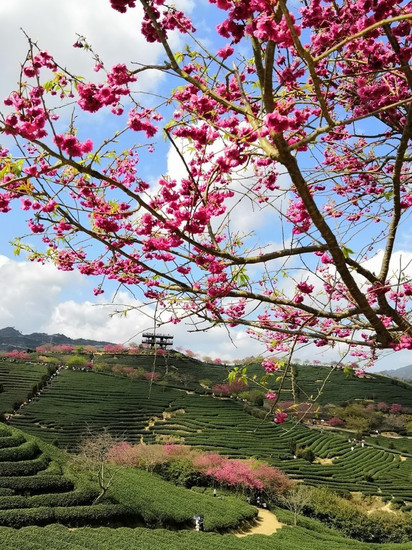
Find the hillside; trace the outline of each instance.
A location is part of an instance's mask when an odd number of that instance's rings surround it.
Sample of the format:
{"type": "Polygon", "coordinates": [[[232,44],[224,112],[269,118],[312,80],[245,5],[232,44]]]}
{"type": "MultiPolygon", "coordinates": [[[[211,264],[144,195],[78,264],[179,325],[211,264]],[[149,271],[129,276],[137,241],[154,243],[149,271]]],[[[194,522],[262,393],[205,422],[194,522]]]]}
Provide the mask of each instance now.
{"type": "Polygon", "coordinates": [[[69,525],[101,525],[132,514],[121,504],[108,502],[98,505],[93,504],[99,491],[83,476],[75,476],[67,469],[67,456],[52,446],[46,445],[42,439],[33,438],[22,432],[0,423],[0,526],[21,527],[32,524],[43,525],[54,523],[69,525]]]}
{"type": "MultiPolygon", "coordinates": [[[[292,412],[289,424],[277,426],[269,419],[263,420],[245,412],[245,403],[240,399],[217,398],[200,386],[194,375],[190,381],[184,376],[185,386],[174,371],[173,388],[165,378],[153,384],[143,378],[136,378],[91,370],[73,370],[69,368],[61,370],[59,375],[53,377],[29,403],[24,404],[10,417],[10,424],[31,434],[73,451],[81,437],[88,432],[97,433],[106,428],[116,436],[133,443],[182,443],[235,458],[245,458],[252,456],[263,459],[280,468],[294,478],[301,479],[312,485],[323,485],[344,491],[359,490],[367,494],[378,494],[390,497],[394,496],[412,500],[412,492],[407,481],[412,472],[412,459],[401,460],[399,451],[391,451],[371,442],[365,449],[357,447],[353,452],[347,437],[323,430],[313,429],[311,425],[294,424],[292,412]],[[314,464],[302,458],[294,459],[289,450],[291,438],[295,440],[301,450],[310,449],[321,462],[314,464]]],[[[365,396],[375,392],[376,398],[382,400],[376,389],[384,381],[385,399],[390,403],[403,402],[405,406],[412,404],[412,392],[395,381],[391,385],[383,376],[363,380],[349,379],[353,384],[352,392],[363,390],[365,396]],[[377,383],[373,390],[366,388],[371,383],[377,383]]],[[[338,377],[338,383],[330,382],[329,396],[339,400],[347,397],[342,378],[338,377]]],[[[221,367],[202,364],[198,366],[202,375],[215,372],[223,379],[227,372],[221,367]]],[[[186,370],[188,361],[193,369],[196,365],[186,358],[175,357],[173,362],[176,372],[181,365],[186,370]]],[[[152,369],[152,358],[139,356],[139,365],[146,361],[147,371],[152,369]]],[[[299,370],[296,378],[302,380],[302,386],[310,389],[311,385],[299,370]]],[[[117,372],[121,361],[129,365],[132,358],[117,356],[117,372]]],[[[18,365],[13,364],[8,376],[19,370],[18,365]]],[[[257,409],[261,417],[267,414],[261,409],[257,409]]],[[[322,372],[317,368],[314,372],[316,377],[322,372]]],[[[164,366],[158,365],[159,372],[163,372],[164,366]]],[[[409,452],[402,451],[402,456],[407,456],[409,452]]]]}
{"type": "Polygon", "coordinates": [[[110,343],[109,342],[92,340],[90,339],[72,339],[62,334],[55,334],[51,335],[44,333],[33,333],[28,335],[24,335],[13,327],[7,327],[0,330],[0,350],[5,351],[35,349],[39,346],[46,344],[51,344],[55,346],[60,345],[85,346],[90,345],[98,347],[102,347],[110,343]]]}
{"type": "MultiPolygon", "coordinates": [[[[329,367],[316,365],[294,365],[291,370],[291,374],[286,381],[282,394],[282,400],[291,400],[296,399],[297,402],[303,402],[315,399],[319,405],[334,404],[339,404],[356,400],[388,401],[390,403],[400,403],[404,406],[412,407],[412,384],[385,376],[380,373],[368,373],[359,377],[352,375],[347,375],[340,369],[335,370],[329,367]],[[294,382],[294,392],[292,388],[292,377],[294,382]]],[[[262,376],[262,367],[258,364],[253,364],[248,367],[251,375],[262,376]]]]}
{"type": "MultiPolygon", "coordinates": [[[[6,413],[7,424],[1,426],[0,441],[0,523],[0,535],[4,549],[27,550],[33,540],[33,550],[60,550],[63,541],[66,549],[118,550],[135,546],[169,550],[229,548],[233,550],[312,550],[316,549],[411,550],[412,543],[392,544],[412,539],[408,530],[412,500],[412,450],[408,438],[391,439],[373,434],[362,445],[353,441],[353,433],[336,431],[321,423],[319,413],[298,424],[291,410],[287,424],[276,425],[261,407],[255,407],[244,401],[246,394],[238,398],[217,397],[210,389],[216,384],[225,384],[229,369],[225,366],[205,363],[175,352],[165,355],[133,350],[133,353],[95,353],[93,363],[88,363],[90,354],[30,354],[30,362],[4,356],[0,364],[0,409],[6,413]],[[107,496],[113,500],[91,506],[92,492],[67,474],[61,448],[76,452],[79,441],[88,433],[99,434],[105,429],[119,439],[146,448],[152,444],[172,443],[197,452],[217,453],[234,461],[253,458],[279,469],[304,486],[318,492],[310,513],[324,522],[299,516],[297,527],[293,527],[293,515],[271,503],[270,508],[285,526],[271,536],[253,535],[239,539],[234,534],[198,533],[191,527],[190,518],[200,511],[205,514],[205,530],[217,531],[254,517],[256,509],[247,505],[244,493],[232,500],[234,494],[218,485],[218,494],[225,498],[213,499],[212,489],[196,487],[189,491],[142,469],[122,469],[115,487],[107,496]],[[392,509],[383,519],[356,512],[350,499],[339,505],[331,501],[338,495],[355,494],[364,494],[363,507],[375,502],[379,509],[392,509]],[[31,495],[25,486],[42,486],[43,481],[64,484],[63,477],[73,484],[31,495]],[[392,542],[377,546],[343,537],[342,533],[369,542],[392,542]],[[134,517],[139,517],[143,527],[125,529],[134,517]],[[180,531],[159,530],[159,520],[180,531]],[[350,523],[343,520],[350,506],[350,523]],[[11,489],[21,485],[24,495],[11,489]],[[332,532],[327,525],[341,529],[332,532]],[[94,525],[92,531],[82,525],[94,525]],[[23,528],[14,531],[7,526],[23,528]]],[[[406,409],[412,406],[411,384],[379,375],[368,375],[361,379],[325,367],[293,366],[285,382],[284,401],[294,397],[303,402],[316,395],[323,414],[331,407],[363,407],[370,412],[373,403],[402,404],[406,410],[395,418],[410,417],[406,409]]],[[[181,476],[193,475],[185,462],[180,460],[181,476]]],[[[261,373],[261,366],[250,365],[250,375],[261,373]]],[[[251,395],[260,391],[251,382],[251,395]]],[[[374,416],[383,414],[374,407],[374,416]]]]}
{"type": "Polygon", "coordinates": [[[380,370],[379,374],[385,375],[393,378],[407,380],[412,380],[412,364],[397,369],[386,371],[387,370],[381,371],[380,370]]]}

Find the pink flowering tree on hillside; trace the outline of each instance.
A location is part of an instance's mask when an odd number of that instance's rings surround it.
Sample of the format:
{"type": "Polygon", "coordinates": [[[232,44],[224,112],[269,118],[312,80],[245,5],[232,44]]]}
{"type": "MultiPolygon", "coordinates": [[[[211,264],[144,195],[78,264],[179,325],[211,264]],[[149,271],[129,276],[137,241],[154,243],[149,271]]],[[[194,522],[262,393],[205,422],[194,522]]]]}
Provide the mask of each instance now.
{"type": "MultiPolygon", "coordinates": [[[[287,0],[209,0],[210,19],[219,19],[214,40],[203,46],[194,20],[163,0],[111,0],[112,7],[128,17],[133,9],[141,16],[141,31],[149,44],[161,44],[164,53],[158,65],[117,65],[108,69],[95,55],[97,73],[93,83],[80,79],[31,42],[22,68],[20,85],[7,98],[0,131],[16,144],[0,150],[0,211],[22,208],[27,212],[29,241],[16,240],[17,250],[25,249],[34,261],[52,260],[61,270],[75,270],[96,278],[95,295],[104,292],[104,281],[110,278],[133,290],[140,289],[148,303],[156,303],[174,323],[191,316],[197,328],[218,325],[243,326],[266,345],[269,353],[286,353],[302,345],[346,347],[356,361],[372,362],[381,350],[412,349],[410,306],[412,287],[406,256],[400,254],[399,238],[412,206],[410,162],[412,72],[410,68],[412,4],[399,0],[353,0],[292,2],[287,0]],[[139,158],[154,154],[164,136],[181,164],[180,174],[164,173],[153,187],[142,177],[139,158]],[[119,129],[97,144],[87,134],[87,126],[75,127],[83,110],[89,116],[105,110],[119,129]],[[159,71],[165,75],[164,102],[133,93],[143,71],[159,71]],[[174,51],[171,38],[175,32],[187,45],[174,51]],[[32,248],[36,235],[40,246],[32,248]]],[[[90,49],[83,37],[74,46],[90,49]]],[[[278,377],[271,365],[267,374],[278,377]]]]}
{"type": "Polygon", "coordinates": [[[4,357],[11,359],[20,360],[29,360],[30,356],[27,352],[19,350],[11,350],[13,351],[6,352],[4,353],[4,357]]]}
{"type": "Polygon", "coordinates": [[[268,464],[251,459],[247,460],[229,459],[214,453],[204,453],[194,457],[193,463],[196,468],[217,482],[224,486],[231,487],[242,492],[248,491],[265,492],[271,498],[276,495],[284,493],[287,489],[291,488],[294,484],[287,476],[276,468],[269,466],[268,464]]]}

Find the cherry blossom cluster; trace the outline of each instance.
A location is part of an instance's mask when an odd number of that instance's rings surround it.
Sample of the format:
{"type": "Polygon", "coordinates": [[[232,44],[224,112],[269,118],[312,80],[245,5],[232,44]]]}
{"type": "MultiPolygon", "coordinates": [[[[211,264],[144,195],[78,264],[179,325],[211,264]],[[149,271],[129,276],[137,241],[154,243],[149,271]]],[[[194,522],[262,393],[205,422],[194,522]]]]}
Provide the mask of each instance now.
{"type": "Polygon", "coordinates": [[[106,83],[101,83],[97,84],[92,83],[84,84],[80,82],[76,85],[79,96],[78,103],[82,109],[93,113],[105,106],[112,106],[112,112],[117,115],[123,114],[123,109],[120,105],[120,98],[130,93],[128,85],[138,79],[130,73],[125,64],[120,64],[113,67],[106,77],[106,83]]]}
{"type": "Polygon", "coordinates": [[[167,39],[169,31],[177,30],[181,33],[195,32],[195,29],[189,17],[181,11],[174,8],[174,7],[163,10],[157,9],[164,5],[165,0],[154,0],[147,2],[149,8],[144,12],[144,16],[141,27],[141,31],[148,43],[156,42],[160,42],[164,39],[167,39]]]}
{"type": "Polygon", "coordinates": [[[59,148],[62,151],[71,157],[80,157],[91,152],[93,148],[93,142],[89,139],[82,143],[73,135],[54,135],[54,142],[59,148]]]}
{"type": "Polygon", "coordinates": [[[127,9],[130,8],[134,8],[136,5],[136,0],[110,0],[111,5],[113,9],[120,12],[121,13],[126,13],[127,9]]]}

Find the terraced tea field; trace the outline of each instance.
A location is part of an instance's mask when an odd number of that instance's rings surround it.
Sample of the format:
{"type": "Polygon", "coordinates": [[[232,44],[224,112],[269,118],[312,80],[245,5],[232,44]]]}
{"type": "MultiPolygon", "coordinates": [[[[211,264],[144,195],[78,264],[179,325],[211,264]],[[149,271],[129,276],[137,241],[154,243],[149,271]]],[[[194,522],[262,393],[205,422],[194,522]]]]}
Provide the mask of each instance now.
{"type": "Polygon", "coordinates": [[[99,492],[96,476],[89,476],[90,462],[85,470],[77,470],[67,454],[45,444],[38,439],[26,436],[19,430],[0,424],[0,526],[10,526],[17,528],[33,524],[41,526],[54,523],[58,523],[76,527],[84,525],[140,524],[155,527],[168,525],[185,529],[192,527],[193,516],[197,513],[204,515],[204,531],[214,531],[232,529],[245,522],[255,519],[258,510],[243,499],[229,496],[222,500],[200,491],[191,491],[168,482],[153,474],[133,468],[112,469],[110,473],[116,476],[116,484],[110,487],[104,498],[98,504],[95,500],[99,492]]]}
{"type": "Polygon", "coordinates": [[[33,524],[42,525],[57,523],[72,525],[100,525],[120,518],[124,519],[130,516],[130,510],[118,504],[92,504],[97,494],[92,488],[76,488],[73,479],[63,473],[63,461],[51,457],[59,451],[51,449],[52,454],[48,454],[36,441],[25,438],[22,433],[0,424],[0,525],[11,526],[15,528],[33,524]]]}
{"type": "Polygon", "coordinates": [[[278,467],[296,479],[302,479],[307,483],[317,486],[324,485],[343,492],[350,491],[361,491],[365,493],[399,497],[412,501],[412,488],[410,481],[412,474],[412,456],[405,457],[373,446],[355,446],[353,452],[347,438],[325,431],[313,430],[303,426],[290,423],[281,426],[277,426],[271,422],[258,419],[244,413],[241,403],[207,397],[200,398],[195,395],[182,394],[172,403],[176,409],[185,412],[164,420],[156,422],[150,430],[156,438],[179,436],[186,444],[226,455],[230,457],[245,458],[252,456],[262,459],[278,467]],[[320,463],[309,463],[303,459],[294,459],[289,452],[289,441],[293,438],[299,446],[312,449],[320,463]],[[282,460],[287,454],[290,459],[282,460]]]}
{"type": "Polygon", "coordinates": [[[135,443],[142,441],[147,443],[171,441],[183,443],[236,458],[256,457],[280,468],[295,479],[302,479],[309,484],[319,486],[323,485],[343,492],[356,491],[390,497],[400,497],[412,502],[412,488],[410,482],[412,471],[412,457],[369,445],[364,448],[357,446],[351,451],[351,445],[345,437],[289,423],[282,426],[255,418],[244,411],[242,402],[202,395],[153,383],[150,395],[147,381],[129,379],[106,374],[63,370],[39,397],[12,417],[11,424],[50,442],[57,442],[60,447],[74,449],[80,438],[88,431],[97,432],[105,427],[118,437],[135,443]],[[295,439],[299,447],[312,449],[318,460],[312,464],[301,458],[293,459],[289,452],[289,441],[295,439]]]}
{"type": "Polygon", "coordinates": [[[295,369],[296,373],[296,383],[299,390],[298,401],[305,401],[309,396],[318,396],[318,391],[322,386],[322,392],[318,399],[319,404],[348,402],[356,399],[382,401],[389,403],[399,403],[405,406],[412,407],[412,383],[396,380],[379,374],[367,374],[360,378],[353,376],[346,376],[342,370],[331,371],[327,367],[307,365],[297,365],[295,369]],[[323,387],[323,381],[328,376],[328,383],[323,387]]]}
{"type": "MultiPolygon", "coordinates": [[[[121,528],[116,529],[94,528],[80,528],[73,531],[61,525],[51,525],[43,528],[29,527],[18,530],[0,527],[0,538],[2,542],[2,550],[67,550],[129,550],[133,548],[152,550],[315,550],[412,550],[412,543],[390,544],[374,544],[358,542],[341,536],[336,532],[323,527],[321,523],[303,519],[302,524],[295,527],[286,526],[270,536],[256,535],[240,538],[232,534],[201,533],[194,531],[180,531],[176,532],[160,529],[152,530],[139,528],[135,529],[121,528]]],[[[282,517],[286,515],[282,510],[282,517]]]]}
{"type": "MultiPolygon", "coordinates": [[[[29,393],[41,386],[41,391],[10,418],[9,425],[0,428],[0,530],[1,550],[107,550],[139,547],[160,550],[217,550],[221,548],[233,550],[338,550],[412,550],[412,543],[379,545],[351,540],[311,519],[300,517],[297,528],[289,527],[293,523],[291,514],[279,508],[276,513],[285,526],[273,535],[238,538],[232,534],[199,533],[190,528],[193,512],[204,512],[209,530],[227,529],[255,516],[256,509],[237,499],[219,500],[180,488],[140,470],[123,470],[118,483],[109,493],[110,500],[92,506],[97,488],[68,473],[60,450],[41,442],[52,442],[73,451],[82,436],[105,428],[118,437],[135,443],[178,442],[236,458],[256,457],[282,469],[293,478],[318,487],[325,486],[342,493],[353,491],[412,502],[412,456],[403,449],[384,449],[379,438],[369,438],[366,446],[352,445],[347,438],[327,430],[313,429],[290,422],[279,426],[246,413],[242,400],[216,398],[207,393],[197,377],[188,371],[197,367],[197,375],[216,383],[224,380],[227,371],[218,366],[176,359],[170,367],[173,371],[183,364],[183,373],[149,386],[148,381],[99,372],[64,369],[51,379],[46,366],[1,362],[0,381],[4,390],[0,395],[1,410],[9,412],[14,403],[24,401],[29,393]],[[179,525],[180,531],[125,527],[114,529],[96,526],[159,522],[159,518],[179,525]],[[314,463],[290,455],[290,443],[293,438],[299,448],[311,449],[317,458],[314,463]],[[14,427],[18,427],[31,435],[23,435],[14,427]],[[82,525],[94,525],[93,530],[82,525]],[[77,527],[74,531],[64,526],[77,527]]],[[[408,385],[388,382],[384,377],[373,377],[364,381],[343,378],[343,373],[331,373],[331,383],[320,401],[343,401],[347,396],[363,399],[376,395],[390,403],[397,402],[406,406],[412,401],[408,385]],[[351,389],[342,389],[345,380],[351,389]]],[[[302,400],[317,392],[325,373],[324,369],[297,366],[294,371],[297,392],[302,400]]],[[[127,366],[151,371],[152,365],[147,357],[133,358],[127,366]]],[[[116,365],[120,358],[101,356],[100,360],[116,365]]],[[[157,367],[163,376],[167,373],[160,357],[157,367]]],[[[292,396],[290,378],[286,385],[292,396]]]]}
{"type": "MultiPolygon", "coordinates": [[[[325,405],[330,403],[339,404],[356,400],[367,400],[384,401],[390,404],[399,403],[406,407],[412,407],[412,383],[398,380],[383,375],[375,374],[367,374],[361,377],[347,375],[340,369],[333,370],[328,367],[316,365],[298,365],[292,366],[295,389],[292,393],[292,378],[291,373],[287,376],[282,391],[282,401],[292,400],[295,393],[297,402],[304,402],[315,397],[318,405],[325,405]],[[327,378],[327,384],[323,383],[327,378]]],[[[250,363],[247,369],[251,377],[255,376],[259,378],[262,376],[262,368],[260,363],[250,363]]]]}
{"type": "Polygon", "coordinates": [[[29,393],[37,391],[38,387],[42,380],[48,378],[48,371],[45,365],[37,363],[16,363],[8,361],[0,361],[0,380],[3,390],[0,394],[0,413],[8,413],[12,411],[15,405],[26,401],[29,393]]]}
{"type": "Polygon", "coordinates": [[[145,428],[151,416],[162,415],[179,393],[175,390],[153,384],[149,399],[149,384],[145,381],[138,381],[106,374],[68,370],[63,370],[59,374],[41,395],[32,400],[29,406],[24,407],[12,419],[11,424],[50,442],[57,442],[61,448],[74,448],[81,437],[90,430],[94,431],[106,427],[119,437],[137,443],[143,435],[149,436],[145,428]]]}

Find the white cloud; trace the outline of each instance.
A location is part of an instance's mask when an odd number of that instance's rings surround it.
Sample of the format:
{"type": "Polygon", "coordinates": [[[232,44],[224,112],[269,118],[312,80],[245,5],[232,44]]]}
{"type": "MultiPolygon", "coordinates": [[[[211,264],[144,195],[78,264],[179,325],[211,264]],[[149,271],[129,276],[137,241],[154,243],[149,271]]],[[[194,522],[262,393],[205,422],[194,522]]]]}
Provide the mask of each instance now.
{"type": "MultiPolygon", "coordinates": [[[[142,305],[125,292],[117,293],[113,304],[105,302],[104,295],[93,301],[84,297],[91,295],[92,281],[76,272],[61,272],[51,265],[42,265],[30,262],[19,262],[0,255],[0,291],[2,298],[0,306],[0,329],[10,325],[23,333],[44,332],[51,334],[61,333],[72,338],[86,338],[124,344],[130,341],[141,343],[142,331],[151,330],[153,326],[153,308],[145,306],[129,312],[126,316],[112,314],[125,306],[132,305],[137,308],[142,305]]],[[[247,335],[244,327],[229,329],[222,327],[215,327],[206,332],[189,332],[194,327],[184,322],[177,325],[167,324],[158,328],[159,332],[173,334],[175,347],[190,350],[201,357],[206,356],[228,362],[249,356],[265,354],[264,346],[247,335]]],[[[295,354],[301,360],[328,362],[339,359],[339,350],[324,350],[310,346],[306,346],[295,354]]],[[[393,354],[385,352],[374,370],[397,368],[412,363],[411,352],[406,351],[393,354]]]]}
{"type": "MultiPolygon", "coordinates": [[[[4,256],[0,256],[0,292],[2,297],[0,307],[0,327],[12,326],[26,334],[34,332],[45,332],[49,334],[62,333],[71,338],[87,338],[118,343],[122,343],[141,331],[149,329],[152,323],[153,311],[149,308],[143,308],[146,315],[141,311],[133,310],[127,316],[111,314],[127,306],[131,301],[130,296],[123,291],[116,294],[114,303],[107,304],[102,297],[91,302],[93,281],[77,272],[66,272],[60,271],[50,264],[42,265],[30,262],[12,260],[4,256]]],[[[134,301],[134,306],[140,306],[138,302],[134,301]]]]}
{"type": "MultiPolygon", "coordinates": [[[[170,331],[174,336],[175,347],[180,347],[184,350],[190,350],[201,358],[204,357],[209,357],[213,360],[220,359],[224,362],[230,362],[236,359],[241,359],[249,356],[262,354],[265,350],[264,346],[247,335],[245,328],[240,327],[230,330],[225,327],[214,327],[206,332],[193,332],[187,333],[184,325],[180,324],[172,327],[170,331]]],[[[166,326],[163,332],[169,332],[166,326]]]]}
{"type": "Polygon", "coordinates": [[[60,272],[53,266],[27,262],[17,262],[0,255],[0,290],[1,294],[0,317],[0,326],[14,326],[23,332],[42,331],[47,324],[53,308],[64,292],[75,292],[84,285],[82,276],[76,273],[60,272]]]}
{"type": "MultiPolygon", "coordinates": [[[[88,338],[107,341],[126,345],[130,342],[141,343],[143,332],[153,330],[154,307],[143,306],[137,300],[131,304],[130,296],[124,291],[116,294],[116,304],[105,304],[101,299],[97,304],[90,301],[78,303],[72,300],[63,302],[55,306],[50,317],[49,324],[45,326],[45,333],[62,333],[72,338],[88,338]],[[128,311],[127,316],[112,313],[132,304],[136,309],[128,311]]],[[[262,353],[262,345],[257,342],[253,342],[243,329],[237,330],[231,330],[231,339],[225,327],[215,327],[206,332],[187,332],[193,329],[192,325],[183,322],[177,325],[171,324],[164,324],[156,327],[157,333],[170,334],[174,336],[174,346],[189,350],[201,357],[207,356],[229,362],[236,358],[242,358],[249,355],[262,353]]]]}
{"type": "MultiPolygon", "coordinates": [[[[392,255],[390,263],[389,276],[394,284],[397,279],[402,276],[408,279],[412,279],[412,252],[403,250],[397,250],[392,255]]],[[[363,264],[363,265],[377,276],[380,272],[384,254],[383,250],[379,250],[375,255],[363,264]]]]}
{"type": "MultiPolygon", "coordinates": [[[[61,333],[72,338],[86,338],[125,344],[129,341],[141,342],[141,335],[143,331],[152,329],[154,309],[143,305],[124,291],[116,293],[112,303],[105,301],[104,295],[94,301],[86,298],[92,295],[92,280],[75,272],[61,272],[52,265],[41,265],[36,263],[12,260],[0,254],[0,291],[2,298],[0,306],[0,329],[10,325],[23,333],[44,332],[51,334],[61,333]],[[126,316],[113,313],[131,305],[137,308],[128,312],[126,316]]],[[[248,355],[262,353],[261,345],[252,341],[243,330],[232,331],[233,344],[229,338],[226,329],[217,327],[207,332],[187,333],[194,326],[183,323],[176,325],[161,325],[159,332],[174,334],[175,347],[182,347],[202,356],[208,356],[228,361],[248,355]]]]}
{"type": "MultiPolygon", "coordinates": [[[[164,56],[162,48],[159,44],[147,44],[140,31],[141,11],[139,4],[124,15],[112,9],[109,0],[73,0],[67,1],[45,0],[20,0],[13,2],[0,2],[0,16],[2,23],[2,30],[0,34],[0,44],[2,75],[0,86],[1,101],[16,85],[19,75],[20,62],[24,61],[27,50],[27,41],[21,29],[44,50],[52,54],[58,63],[74,71],[76,75],[92,77],[94,64],[89,54],[83,50],[72,47],[77,38],[76,33],[85,36],[88,42],[100,56],[108,69],[115,64],[137,62],[153,64],[163,61],[164,56]]],[[[140,75],[138,89],[153,89],[161,75],[152,71],[140,75]]],[[[181,0],[175,3],[190,12],[193,7],[193,0],[181,0]]],[[[170,38],[173,47],[177,47],[181,38],[178,33],[173,33],[170,38]]]]}
{"type": "MultiPolygon", "coordinates": [[[[123,344],[129,339],[133,340],[135,334],[137,344],[141,341],[141,332],[150,328],[151,319],[138,310],[130,311],[126,316],[114,313],[130,303],[130,297],[125,293],[118,293],[116,297],[116,304],[107,304],[101,299],[95,302],[87,300],[83,302],[77,302],[70,300],[55,304],[50,316],[49,321],[45,328],[46,333],[62,333],[72,338],[86,338],[123,344]]],[[[152,314],[149,308],[144,308],[148,315],[152,314]]]]}

